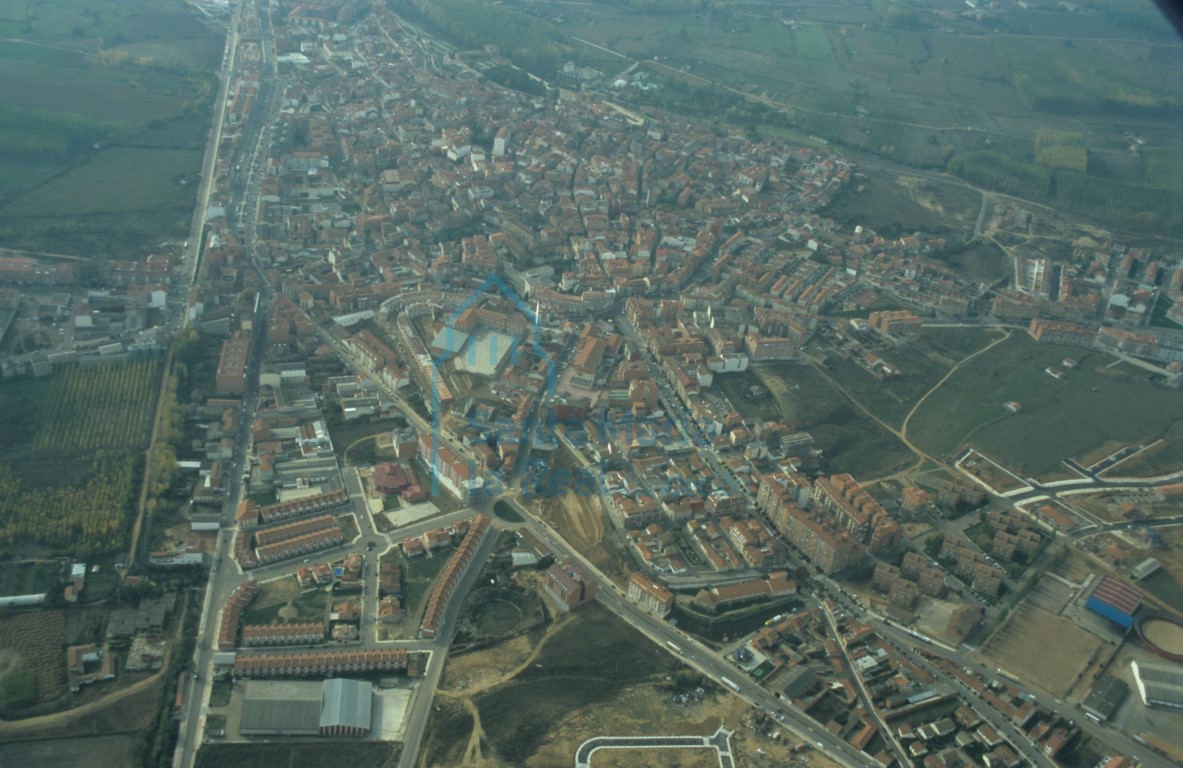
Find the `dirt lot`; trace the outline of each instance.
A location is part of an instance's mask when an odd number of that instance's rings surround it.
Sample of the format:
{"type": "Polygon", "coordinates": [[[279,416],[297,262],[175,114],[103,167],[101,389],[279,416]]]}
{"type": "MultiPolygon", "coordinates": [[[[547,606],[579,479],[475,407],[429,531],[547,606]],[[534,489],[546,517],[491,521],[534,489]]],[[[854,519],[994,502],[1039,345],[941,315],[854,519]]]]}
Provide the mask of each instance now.
{"type": "Polygon", "coordinates": [[[981,653],[990,666],[997,666],[1057,697],[1062,697],[1073,684],[1081,669],[1085,667],[1093,654],[1103,642],[1069,620],[1025,602],[1016,609],[1007,622],[991,639],[981,653]],[[1047,653],[1049,638],[1054,638],[1056,653],[1047,653]]]}
{"type": "Polygon", "coordinates": [[[607,526],[601,501],[598,496],[588,496],[570,492],[561,498],[547,499],[541,502],[540,516],[553,527],[574,548],[580,552],[605,573],[611,576],[623,575],[623,567],[618,556],[604,541],[607,526]]]}

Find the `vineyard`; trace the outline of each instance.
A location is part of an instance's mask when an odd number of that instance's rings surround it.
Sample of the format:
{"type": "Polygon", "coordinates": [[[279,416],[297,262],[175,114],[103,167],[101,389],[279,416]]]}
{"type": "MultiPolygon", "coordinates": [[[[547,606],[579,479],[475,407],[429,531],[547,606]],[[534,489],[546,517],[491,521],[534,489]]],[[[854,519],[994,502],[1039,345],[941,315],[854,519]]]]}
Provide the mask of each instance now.
{"type": "Polygon", "coordinates": [[[0,448],[7,463],[0,463],[0,552],[24,545],[47,547],[54,553],[87,557],[114,552],[126,546],[126,534],[133,510],[141,463],[137,455],[147,446],[160,370],[158,362],[145,361],[87,366],[61,366],[47,382],[0,388],[0,408],[5,427],[15,439],[0,448]]]}
{"type": "Polygon", "coordinates": [[[65,640],[65,619],[62,611],[40,611],[35,613],[19,614],[0,619],[0,707],[6,716],[19,709],[56,700],[65,693],[65,665],[62,650],[65,640]]]}

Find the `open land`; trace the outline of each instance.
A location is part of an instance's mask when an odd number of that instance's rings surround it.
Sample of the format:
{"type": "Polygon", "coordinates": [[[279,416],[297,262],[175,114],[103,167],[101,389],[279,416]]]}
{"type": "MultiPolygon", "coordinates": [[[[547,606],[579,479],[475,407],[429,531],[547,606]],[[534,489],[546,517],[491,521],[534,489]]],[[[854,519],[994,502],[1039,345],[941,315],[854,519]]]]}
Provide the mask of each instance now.
{"type": "Polygon", "coordinates": [[[55,766],[59,768],[121,768],[135,764],[142,746],[136,737],[128,735],[108,735],[91,737],[57,739],[45,741],[28,741],[0,744],[0,763],[7,765],[18,765],[33,768],[37,766],[55,766]]]}
{"type": "Polygon", "coordinates": [[[165,238],[182,235],[187,229],[209,117],[209,106],[217,83],[211,75],[222,53],[222,36],[179,0],[162,3],[143,0],[30,0],[0,4],[0,35],[8,41],[0,49],[0,234],[7,246],[47,252],[126,257],[147,252],[165,238]]]}
{"type": "Polygon", "coordinates": [[[390,742],[306,742],[279,744],[206,744],[197,752],[196,768],[270,768],[278,765],[290,768],[317,768],[332,764],[355,766],[357,768],[384,768],[397,765],[398,745],[390,742]]]}
{"type": "MultiPolygon", "coordinates": [[[[923,403],[910,422],[909,439],[936,456],[948,456],[967,443],[1024,477],[1049,471],[1062,460],[1089,450],[1095,445],[1114,439],[1130,444],[1152,439],[1168,430],[1177,420],[1163,421],[1162,414],[1177,412],[1177,393],[1149,383],[1142,378],[1108,366],[1112,359],[1094,352],[1081,355],[1078,349],[1036,343],[1024,334],[1013,334],[1010,339],[965,365],[923,403]],[[1064,356],[1078,357],[1079,365],[1060,381],[1046,374],[1045,367],[1059,368],[1064,356]],[[1002,405],[1009,400],[1021,403],[1023,411],[1011,414],[1002,405]],[[1078,418],[1083,413],[1091,414],[1089,419],[1078,418]]],[[[1177,465],[1183,457],[1183,444],[1171,449],[1177,465]]]]}
{"type": "Polygon", "coordinates": [[[1055,696],[1061,696],[1072,686],[1081,670],[1090,662],[1102,641],[1078,626],[1070,620],[1024,602],[1016,608],[1007,621],[993,636],[981,652],[988,664],[999,667],[1027,682],[1055,696]],[[1047,653],[1047,642],[1050,637],[1056,638],[1056,653],[1047,653]]]}
{"type": "Polygon", "coordinates": [[[812,434],[817,448],[821,449],[834,471],[866,476],[889,473],[908,464],[914,456],[896,437],[863,413],[843,395],[835,390],[818,372],[806,366],[791,364],[771,364],[754,367],[757,375],[779,404],[784,421],[812,434]]]}

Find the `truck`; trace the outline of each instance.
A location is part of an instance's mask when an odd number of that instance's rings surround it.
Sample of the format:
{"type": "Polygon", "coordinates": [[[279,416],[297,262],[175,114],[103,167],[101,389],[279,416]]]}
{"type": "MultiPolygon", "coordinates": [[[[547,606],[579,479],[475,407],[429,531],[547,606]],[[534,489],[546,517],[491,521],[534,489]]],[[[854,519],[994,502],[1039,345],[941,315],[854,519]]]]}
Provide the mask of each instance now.
{"type": "Polygon", "coordinates": [[[736,692],[740,692],[740,687],[736,682],[725,676],[720,676],[720,681],[726,686],[736,692]]]}
{"type": "Polygon", "coordinates": [[[666,641],[665,645],[674,653],[680,656],[683,655],[683,651],[681,647],[671,641],[666,641]]]}

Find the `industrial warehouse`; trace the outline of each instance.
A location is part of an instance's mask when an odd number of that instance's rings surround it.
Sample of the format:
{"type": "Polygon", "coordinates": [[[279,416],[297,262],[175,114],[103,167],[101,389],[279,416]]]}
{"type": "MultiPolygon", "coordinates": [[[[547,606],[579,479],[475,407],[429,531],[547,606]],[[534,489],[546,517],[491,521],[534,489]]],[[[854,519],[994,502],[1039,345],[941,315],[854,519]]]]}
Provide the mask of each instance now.
{"type": "Polygon", "coordinates": [[[240,730],[242,735],[321,736],[367,736],[371,729],[373,695],[372,684],[364,681],[336,678],[322,681],[287,681],[253,680],[246,683],[240,730]]]}

